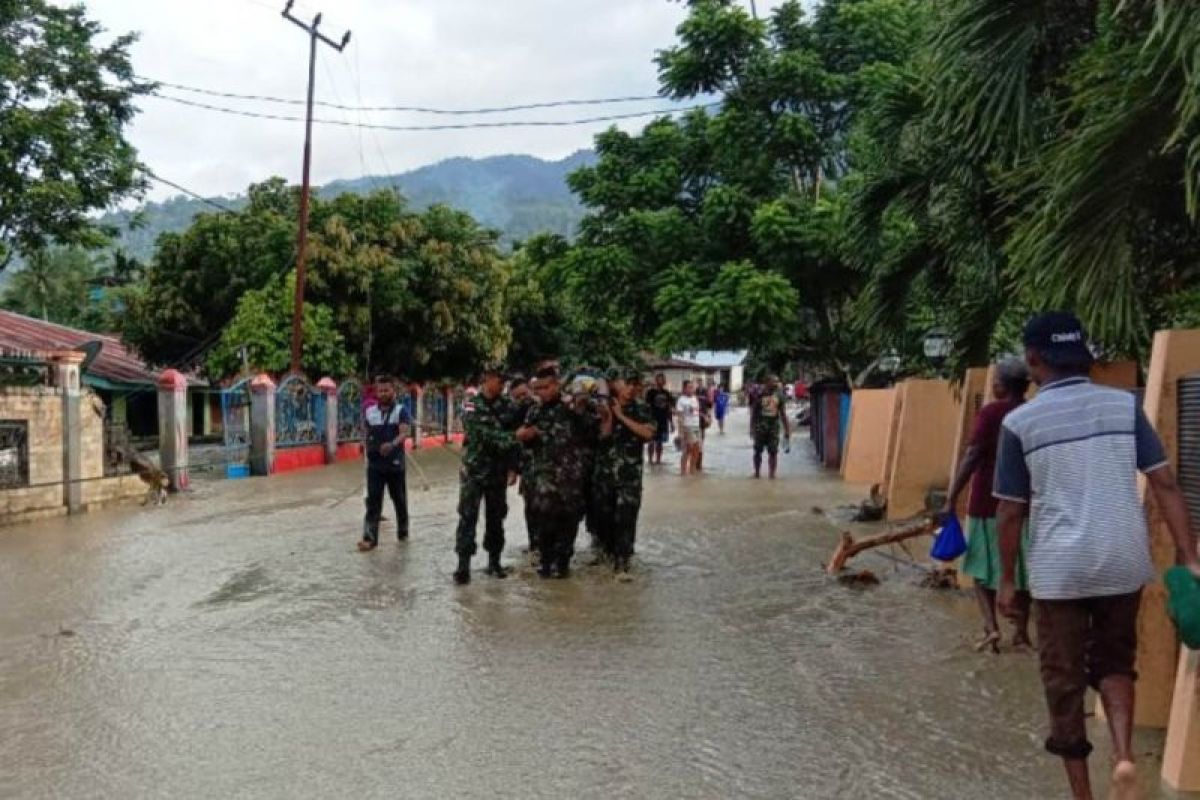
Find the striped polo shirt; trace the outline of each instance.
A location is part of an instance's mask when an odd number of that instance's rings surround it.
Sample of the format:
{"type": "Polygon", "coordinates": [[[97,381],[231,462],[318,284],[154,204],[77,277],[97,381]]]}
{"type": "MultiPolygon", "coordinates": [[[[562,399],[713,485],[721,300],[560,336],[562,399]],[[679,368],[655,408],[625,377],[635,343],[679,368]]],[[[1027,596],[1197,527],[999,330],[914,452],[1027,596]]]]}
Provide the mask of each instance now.
{"type": "Polygon", "coordinates": [[[1082,377],[1053,382],[1041,387],[1035,398],[1007,416],[1002,424],[993,494],[999,499],[1030,504],[1030,539],[1026,559],[1031,592],[1036,599],[1058,600],[1108,596],[1135,592],[1154,578],[1145,513],[1137,488],[1137,471],[1149,472],[1169,464],[1161,442],[1130,392],[1097,386],[1082,377]]]}

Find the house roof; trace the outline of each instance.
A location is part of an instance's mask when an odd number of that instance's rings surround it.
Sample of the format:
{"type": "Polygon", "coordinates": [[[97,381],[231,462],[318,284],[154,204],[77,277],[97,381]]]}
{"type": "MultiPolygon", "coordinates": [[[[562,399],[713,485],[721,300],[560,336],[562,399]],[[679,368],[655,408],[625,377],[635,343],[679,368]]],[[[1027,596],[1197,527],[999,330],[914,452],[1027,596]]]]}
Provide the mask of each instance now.
{"type": "Polygon", "coordinates": [[[739,366],[743,366],[748,355],[748,350],[725,351],[699,350],[674,354],[678,357],[691,360],[703,368],[708,369],[726,369],[739,366]]]}
{"type": "Polygon", "coordinates": [[[683,369],[700,370],[704,368],[701,365],[693,361],[675,356],[661,356],[651,353],[643,353],[643,359],[649,369],[683,369]]]}
{"type": "MultiPolygon", "coordinates": [[[[108,389],[119,389],[131,386],[155,385],[158,373],[132,352],[116,336],[85,331],[45,321],[0,309],[0,348],[17,351],[39,351],[61,349],[75,349],[88,342],[99,341],[103,343],[100,352],[83,377],[84,383],[108,389]]],[[[205,381],[188,374],[188,382],[193,385],[205,385],[205,381]]]]}

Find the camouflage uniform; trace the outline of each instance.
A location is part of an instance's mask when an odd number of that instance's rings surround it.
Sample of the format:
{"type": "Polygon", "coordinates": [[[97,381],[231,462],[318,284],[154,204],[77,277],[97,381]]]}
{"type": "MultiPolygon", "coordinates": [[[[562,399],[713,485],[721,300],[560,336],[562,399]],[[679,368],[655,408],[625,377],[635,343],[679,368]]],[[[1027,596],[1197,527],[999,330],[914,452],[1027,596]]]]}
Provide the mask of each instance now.
{"type": "Polygon", "coordinates": [[[463,421],[466,435],[460,475],[459,522],[456,538],[456,552],[461,556],[472,556],[476,551],[476,530],[481,501],[486,504],[485,530],[483,549],[490,554],[497,555],[504,549],[505,540],[503,524],[507,513],[507,473],[516,468],[517,448],[514,432],[519,422],[516,407],[508,398],[502,395],[490,400],[480,392],[472,401],[473,407],[465,411],[463,421]]]}
{"type": "Polygon", "coordinates": [[[526,490],[529,515],[541,548],[543,570],[554,566],[563,569],[569,565],[579,524],[586,508],[584,448],[594,445],[597,433],[595,419],[587,413],[576,413],[562,398],[533,407],[525,424],[537,429],[539,435],[527,445],[530,460],[529,475],[533,478],[526,490]]]}
{"type": "MultiPolygon", "coordinates": [[[[598,488],[601,526],[604,532],[605,550],[615,558],[619,567],[632,556],[636,537],[636,528],[642,497],[643,457],[646,442],[636,435],[619,420],[614,418],[612,434],[601,441],[594,481],[598,488]]],[[[649,405],[637,398],[622,407],[623,414],[634,422],[654,426],[654,417],[649,405]]]]}
{"type": "Polygon", "coordinates": [[[786,395],[781,388],[772,393],[765,390],[755,398],[752,408],[753,419],[754,451],[756,457],[760,457],[764,449],[771,455],[777,455],[779,447],[781,425],[786,409],[786,395]]]}
{"type": "MultiPolygon", "coordinates": [[[[517,470],[521,476],[519,492],[523,499],[530,552],[535,552],[539,550],[539,545],[532,513],[530,509],[531,489],[534,479],[531,467],[532,456],[530,448],[518,445],[517,470]]],[[[530,397],[520,402],[514,402],[514,408],[516,428],[526,424],[532,411],[538,404],[530,397]]]]}

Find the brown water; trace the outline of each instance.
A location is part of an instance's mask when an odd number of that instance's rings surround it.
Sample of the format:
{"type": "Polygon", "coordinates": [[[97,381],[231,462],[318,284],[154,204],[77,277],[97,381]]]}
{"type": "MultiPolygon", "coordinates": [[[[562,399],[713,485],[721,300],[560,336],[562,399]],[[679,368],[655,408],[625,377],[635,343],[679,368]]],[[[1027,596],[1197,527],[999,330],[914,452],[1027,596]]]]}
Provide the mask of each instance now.
{"type": "MultiPolygon", "coordinates": [[[[388,538],[374,554],[357,554],[360,467],[351,465],[262,480],[208,483],[161,509],[123,509],[0,530],[0,797],[258,797],[1047,798],[1064,796],[1057,763],[1040,751],[1044,715],[1032,656],[981,657],[969,649],[977,624],[967,595],[918,589],[916,572],[871,555],[860,560],[884,578],[876,589],[854,590],[826,581],[819,572],[839,529],[812,506],[830,509],[855,497],[832,477],[811,467],[806,444],[787,457],[780,481],[751,481],[743,419],[709,441],[709,475],[684,481],[664,468],[649,474],[635,583],[618,585],[604,569],[582,568],[571,581],[541,581],[526,567],[504,582],[478,576],[466,589],[451,585],[455,462],[447,452],[416,455],[433,485],[427,492],[410,473],[413,539],[401,547],[388,538]]],[[[1156,797],[1160,735],[1139,738],[1148,797],[1156,797]]],[[[519,510],[513,511],[507,560],[518,563],[524,534],[519,510]]],[[[1106,753],[1099,747],[1093,773],[1100,777],[1106,753]]]]}

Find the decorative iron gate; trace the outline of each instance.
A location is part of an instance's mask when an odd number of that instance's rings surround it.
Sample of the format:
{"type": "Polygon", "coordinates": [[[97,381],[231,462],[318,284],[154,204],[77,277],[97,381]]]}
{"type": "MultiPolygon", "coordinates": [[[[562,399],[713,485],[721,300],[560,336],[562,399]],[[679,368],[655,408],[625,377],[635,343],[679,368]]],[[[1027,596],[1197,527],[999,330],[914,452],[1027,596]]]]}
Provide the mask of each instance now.
{"type": "Polygon", "coordinates": [[[245,378],[220,391],[224,447],[227,467],[226,472],[227,477],[242,477],[249,474],[250,432],[250,417],[251,395],[249,386],[250,378],[245,378]]]}
{"type": "Polygon", "coordinates": [[[347,379],[338,387],[338,401],[337,405],[338,421],[338,442],[359,442],[364,440],[363,407],[363,389],[361,383],[354,379],[347,379]]]}
{"type": "Polygon", "coordinates": [[[438,386],[427,385],[420,396],[421,410],[422,436],[429,436],[443,435],[446,431],[446,420],[447,422],[445,395],[443,389],[438,386]]]}
{"type": "Polygon", "coordinates": [[[1179,482],[1193,519],[1200,519],[1200,372],[1180,378],[1178,385],[1178,446],[1179,482]]]}
{"type": "Polygon", "coordinates": [[[0,490],[29,486],[28,420],[0,420],[0,490]]]}
{"type": "Polygon", "coordinates": [[[325,437],[325,397],[322,391],[317,391],[303,376],[291,375],[283,380],[276,392],[276,448],[287,448],[321,444],[325,437]]]}

